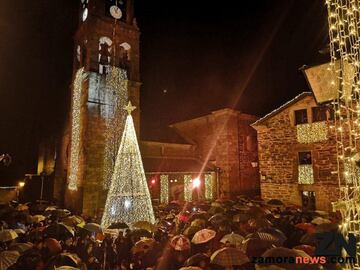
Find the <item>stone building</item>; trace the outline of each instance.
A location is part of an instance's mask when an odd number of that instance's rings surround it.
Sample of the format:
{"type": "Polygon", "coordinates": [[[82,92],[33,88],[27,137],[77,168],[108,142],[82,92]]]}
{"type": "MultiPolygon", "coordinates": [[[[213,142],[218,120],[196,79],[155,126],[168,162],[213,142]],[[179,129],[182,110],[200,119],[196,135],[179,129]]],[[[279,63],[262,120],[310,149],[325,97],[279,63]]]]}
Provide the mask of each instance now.
{"type": "MultiPolygon", "coordinates": [[[[83,0],[81,4],[81,10],[79,18],[79,26],[74,38],[73,85],[69,94],[71,100],[62,135],[49,136],[40,146],[38,173],[46,173],[53,183],[53,187],[45,187],[54,191],[54,197],[65,207],[94,216],[101,215],[105,202],[107,193],[105,185],[111,175],[111,164],[116,156],[119,136],[122,132],[122,124],[124,117],[122,109],[129,99],[137,108],[133,113],[136,132],[140,134],[140,107],[139,41],[140,33],[133,15],[133,0],[120,1],[120,7],[114,6],[115,1],[93,0],[83,0]]],[[[180,140],[176,141],[159,140],[155,141],[139,141],[145,170],[150,190],[155,201],[210,199],[220,196],[234,196],[238,194],[256,194],[259,189],[256,131],[249,125],[258,118],[230,109],[223,109],[198,118],[174,124],[169,128],[180,140]],[[192,189],[193,180],[200,181],[198,189],[192,189]]]]}
{"type": "Polygon", "coordinates": [[[339,187],[336,173],[337,169],[337,158],[336,143],[333,132],[331,130],[332,114],[328,107],[317,105],[312,93],[304,92],[252,124],[257,131],[259,158],[260,180],[261,194],[263,199],[279,199],[286,203],[298,205],[311,209],[331,210],[331,203],[337,200],[339,196],[339,187]]]}
{"type": "Polygon", "coordinates": [[[149,185],[154,197],[164,201],[168,198],[175,199],[211,199],[217,197],[233,197],[240,194],[254,195],[259,193],[259,182],[257,148],[256,132],[250,125],[258,118],[232,109],[222,109],[200,117],[177,123],[169,127],[183,139],[177,143],[170,143],[142,141],[141,147],[146,173],[149,179],[149,185]],[[201,183],[200,194],[195,191],[191,191],[190,183],[194,178],[199,178],[201,183]],[[169,197],[161,193],[164,189],[169,191],[169,197]],[[179,197],[173,194],[180,193],[179,197]],[[188,194],[188,190],[193,194],[188,194]]]}

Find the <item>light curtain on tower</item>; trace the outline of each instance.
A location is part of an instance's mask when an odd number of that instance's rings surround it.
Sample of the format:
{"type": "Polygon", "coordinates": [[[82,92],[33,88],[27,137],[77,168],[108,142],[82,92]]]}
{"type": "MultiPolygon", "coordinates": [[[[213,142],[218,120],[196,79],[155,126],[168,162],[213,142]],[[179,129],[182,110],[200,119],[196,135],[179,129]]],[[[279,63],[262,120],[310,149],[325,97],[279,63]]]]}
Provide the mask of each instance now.
{"type": "Polygon", "coordinates": [[[153,210],[151,202],[150,193],[148,188],[143,166],[132,117],[129,110],[129,115],[127,116],[123,134],[117,156],[114,170],[109,191],[107,197],[104,213],[102,219],[101,225],[105,228],[113,223],[120,222],[124,222],[130,225],[138,221],[147,221],[151,223],[155,222],[153,210]]]}
{"type": "Polygon", "coordinates": [[[109,73],[106,75],[105,86],[105,103],[106,111],[105,116],[106,122],[105,141],[103,175],[103,185],[106,190],[110,187],[111,179],[113,172],[116,158],[120,143],[121,136],[123,129],[126,116],[126,111],[122,109],[126,106],[128,98],[127,83],[127,75],[126,70],[114,67],[110,67],[109,73]]]}

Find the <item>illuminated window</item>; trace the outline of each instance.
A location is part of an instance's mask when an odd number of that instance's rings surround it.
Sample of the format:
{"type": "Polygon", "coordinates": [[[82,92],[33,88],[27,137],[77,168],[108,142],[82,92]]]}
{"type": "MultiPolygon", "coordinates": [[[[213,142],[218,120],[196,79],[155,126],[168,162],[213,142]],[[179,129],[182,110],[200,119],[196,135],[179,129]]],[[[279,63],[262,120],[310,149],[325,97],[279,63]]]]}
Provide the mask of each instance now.
{"type": "Polygon", "coordinates": [[[298,110],[294,111],[295,117],[295,125],[308,123],[307,110],[305,109],[300,109],[302,110],[298,110]]]}
{"type": "Polygon", "coordinates": [[[313,184],[314,182],[313,169],[312,163],[311,152],[299,152],[299,156],[298,175],[298,183],[301,184],[313,184]]]}

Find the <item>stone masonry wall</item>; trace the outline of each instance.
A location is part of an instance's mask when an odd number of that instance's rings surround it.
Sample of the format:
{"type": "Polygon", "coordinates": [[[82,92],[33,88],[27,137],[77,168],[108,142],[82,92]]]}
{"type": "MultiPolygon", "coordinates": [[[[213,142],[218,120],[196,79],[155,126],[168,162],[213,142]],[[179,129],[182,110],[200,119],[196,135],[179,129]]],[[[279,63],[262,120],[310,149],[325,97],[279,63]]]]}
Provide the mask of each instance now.
{"type": "Polygon", "coordinates": [[[317,106],[315,101],[312,96],[307,96],[267,120],[263,123],[256,126],[258,137],[259,163],[261,179],[261,193],[264,199],[270,199],[274,198],[300,205],[301,203],[301,191],[315,191],[316,201],[316,207],[329,210],[331,205],[331,201],[336,200],[338,195],[338,185],[337,176],[331,173],[337,170],[336,159],[336,144],[332,133],[328,130],[328,140],[309,144],[302,144],[297,141],[296,128],[294,124],[294,110],[307,109],[309,122],[311,121],[311,108],[317,106]],[[311,151],[314,176],[314,185],[298,185],[298,153],[311,151]]]}

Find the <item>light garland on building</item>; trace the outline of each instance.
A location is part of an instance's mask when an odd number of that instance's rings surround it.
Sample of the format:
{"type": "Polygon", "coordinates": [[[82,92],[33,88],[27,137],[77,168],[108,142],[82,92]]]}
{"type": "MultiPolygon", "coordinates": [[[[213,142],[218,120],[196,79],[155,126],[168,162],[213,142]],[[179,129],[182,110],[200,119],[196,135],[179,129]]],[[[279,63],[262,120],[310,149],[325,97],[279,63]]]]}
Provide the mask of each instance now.
{"type": "Polygon", "coordinates": [[[298,124],[296,127],[297,137],[298,142],[306,144],[318,142],[325,141],[328,139],[328,130],[327,123],[324,121],[320,122],[318,122],[302,124],[298,124]]]}
{"type": "Polygon", "coordinates": [[[80,68],[76,73],[73,85],[72,110],[72,116],[71,114],[72,120],[71,134],[70,157],[70,161],[68,183],[68,189],[74,191],[78,190],[79,165],[80,151],[81,129],[81,107],[82,87],[83,81],[86,77],[86,73],[84,72],[84,68],[80,68]]]}
{"type": "Polygon", "coordinates": [[[106,94],[106,106],[110,107],[106,116],[105,114],[106,120],[105,143],[104,155],[103,176],[103,185],[104,189],[108,189],[110,187],[111,179],[113,172],[118,148],[119,148],[121,136],[124,125],[124,121],[126,117],[126,112],[122,108],[125,106],[128,99],[127,80],[127,75],[126,70],[115,67],[109,67],[109,72],[106,76],[105,88],[106,94]]]}
{"type": "Polygon", "coordinates": [[[125,126],[117,156],[111,183],[107,197],[104,212],[101,223],[102,227],[106,228],[113,223],[120,222],[124,222],[130,226],[137,221],[147,221],[151,223],[155,222],[153,210],[149,191],[138,144],[131,111],[135,109],[130,103],[124,108],[128,111],[125,126]]]}
{"type": "MultiPolygon", "coordinates": [[[[359,2],[355,0],[327,0],[329,32],[330,40],[330,51],[331,61],[329,68],[335,75],[332,84],[337,86],[337,79],[339,84],[338,94],[333,103],[335,114],[333,131],[336,138],[338,171],[338,178],[340,190],[340,200],[334,203],[334,210],[340,210],[342,217],[342,223],[340,227],[343,234],[347,236],[349,232],[353,233],[356,237],[360,237],[360,176],[356,173],[358,161],[354,157],[359,151],[360,127],[360,100],[359,96],[360,92],[360,40],[359,36],[360,22],[359,2]]],[[[356,263],[349,263],[344,265],[345,269],[360,269],[359,261],[360,257],[360,253],[358,249],[357,254],[356,263]]]]}
{"type": "Polygon", "coordinates": [[[168,175],[160,175],[160,203],[165,204],[167,204],[169,200],[169,182],[168,175]]]}
{"type": "Polygon", "coordinates": [[[301,164],[303,165],[298,165],[298,183],[301,184],[314,184],[313,168],[312,164],[301,164]]]}
{"type": "Polygon", "coordinates": [[[184,175],[184,200],[187,201],[191,201],[192,199],[192,176],[190,175],[184,175]]]}
{"type": "Polygon", "coordinates": [[[213,178],[211,174],[205,174],[205,199],[210,200],[214,199],[213,198],[213,178]]]}

